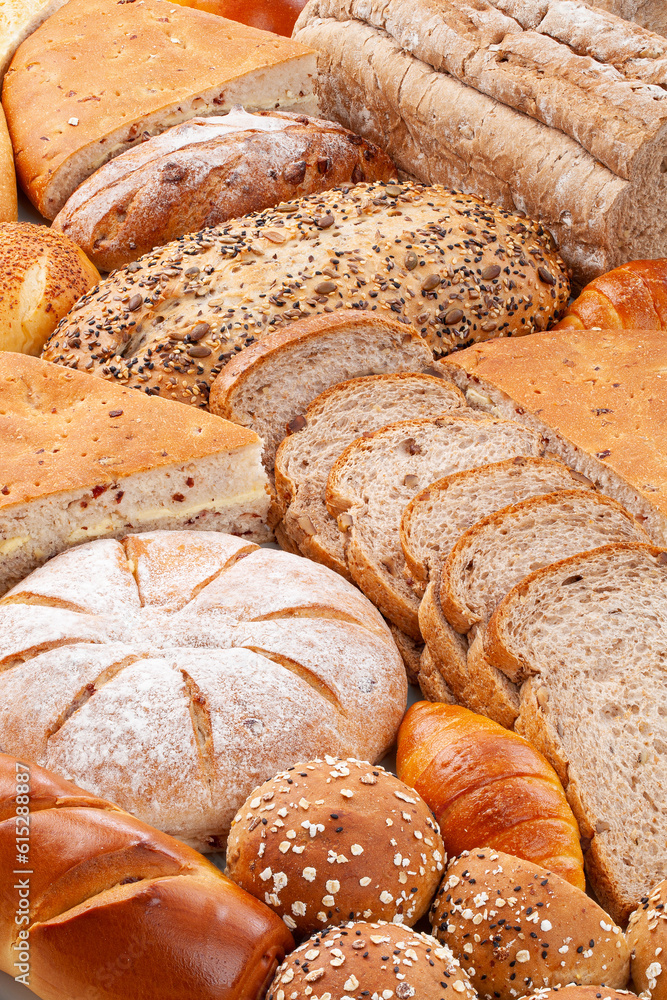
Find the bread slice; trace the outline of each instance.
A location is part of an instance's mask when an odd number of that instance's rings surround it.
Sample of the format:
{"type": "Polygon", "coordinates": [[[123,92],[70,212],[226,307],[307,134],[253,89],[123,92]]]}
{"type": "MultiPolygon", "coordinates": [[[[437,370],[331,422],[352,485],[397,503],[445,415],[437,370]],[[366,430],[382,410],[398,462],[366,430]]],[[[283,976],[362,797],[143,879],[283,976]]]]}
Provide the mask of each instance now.
{"type": "Polygon", "coordinates": [[[425,648],[423,643],[415,641],[407,636],[391,622],[387,622],[405,667],[406,673],[409,683],[417,685],[420,672],[421,659],[425,648]]]}
{"type": "Polygon", "coordinates": [[[418,681],[421,692],[426,699],[433,702],[439,702],[447,704],[457,704],[456,699],[446,683],[441,673],[438,669],[427,647],[424,647],[420,661],[420,668],[418,676],[418,681]]]}
{"type": "Polygon", "coordinates": [[[638,517],[654,541],[667,544],[667,395],[665,391],[667,364],[667,331],[651,330],[566,331],[540,333],[520,340],[498,339],[482,347],[474,346],[449,357],[439,364],[465,390],[469,404],[490,413],[516,420],[541,432],[548,439],[548,451],[594,482],[601,492],[621,502],[631,513],[638,517]]]}
{"type": "Polygon", "coordinates": [[[275,468],[276,495],[283,512],[283,529],[303,554],[322,563],[349,578],[341,530],[345,530],[347,518],[336,523],[327,510],[325,493],[328,476],[334,463],[350,442],[400,418],[435,415],[461,407],[464,398],[450,382],[425,374],[398,373],[400,374],[371,376],[346,382],[328,389],[308,406],[302,428],[283,441],[277,452],[275,468]]]}
{"type": "Polygon", "coordinates": [[[312,49],[288,39],[192,8],[166,5],[164,0],[125,4],[112,0],[70,0],[21,44],[4,79],[3,102],[16,155],[17,170],[22,184],[34,204],[48,219],[53,219],[80,183],[109,159],[143,140],[187,119],[221,114],[242,103],[248,111],[280,108],[312,114],[318,111],[314,95],[315,55],[312,49]]]}
{"type": "Polygon", "coordinates": [[[516,727],[549,758],[566,786],[566,794],[579,823],[586,850],[586,865],[591,884],[602,904],[621,923],[655,884],[667,876],[665,845],[667,722],[665,694],[665,665],[667,661],[667,550],[638,545],[614,544],[578,555],[535,572],[510,591],[491,618],[487,638],[495,662],[525,680],[521,690],[521,713],[516,727]]]}
{"type": "Polygon", "coordinates": [[[416,330],[382,316],[377,316],[347,308],[332,313],[309,317],[272,332],[259,342],[248,347],[227,363],[213,383],[209,400],[210,411],[256,431],[263,438],[263,462],[270,476],[273,472],[277,448],[290,429],[292,419],[297,430],[308,404],[330,386],[366,375],[406,371],[421,371],[432,365],[433,354],[416,330]]]}
{"type": "Polygon", "coordinates": [[[462,535],[452,549],[441,570],[440,603],[446,618],[458,632],[467,633],[474,625],[485,624],[504,596],[522,579],[541,568],[580,552],[616,542],[651,543],[648,535],[618,501],[594,493],[570,490],[533,497],[507,507],[480,520],[462,535]]]}
{"type": "Polygon", "coordinates": [[[403,575],[404,560],[400,542],[400,521],[405,507],[424,486],[460,470],[521,455],[538,456],[544,452],[544,443],[540,434],[515,422],[495,419],[470,412],[425,419],[399,422],[349,444],[332,469],[327,483],[326,500],[330,515],[339,518],[345,514],[348,529],[345,556],[351,577],[388,619],[413,638],[419,639],[418,611],[419,601],[403,575]]]}
{"type": "Polygon", "coordinates": [[[572,471],[556,459],[516,456],[512,459],[456,473],[430,485],[416,495],[406,508],[401,519],[400,538],[411,586],[419,596],[423,595],[430,575],[436,564],[444,562],[458,538],[475,523],[493,512],[530,497],[559,490],[590,489],[594,485],[580,474],[572,471]]]}
{"type": "Polygon", "coordinates": [[[224,530],[259,542],[271,538],[265,523],[269,505],[268,484],[260,462],[261,442],[253,432],[196,409],[149,397],[23,354],[0,352],[0,438],[3,450],[0,489],[0,594],[57,552],[97,537],[120,537],[135,530],[188,528],[224,530]]]}

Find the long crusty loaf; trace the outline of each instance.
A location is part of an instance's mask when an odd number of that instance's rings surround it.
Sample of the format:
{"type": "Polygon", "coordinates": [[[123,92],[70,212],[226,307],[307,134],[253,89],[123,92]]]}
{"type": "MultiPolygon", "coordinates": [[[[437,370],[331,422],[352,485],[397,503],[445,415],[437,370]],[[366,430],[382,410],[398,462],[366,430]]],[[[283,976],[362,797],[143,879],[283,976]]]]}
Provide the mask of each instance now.
{"type": "MultiPolygon", "coordinates": [[[[310,317],[274,331],[230,360],[214,381],[209,400],[210,411],[256,431],[263,438],[263,462],[270,476],[273,472],[276,450],[287,433],[304,426],[301,419],[308,405],[326,389],[339,383],[371,374],[428,370],[433,359],[431,350],[414,329],[384,317],[345,308],[334,313],[310,317]]],[[[431,374],[441,374],[433,368],[431,374]]]]}
{"type": "Polygon", "coordinates": [[[661,168],[667,154],[667,62],[664,38],[584,3],[508,0],[397,0],[393,3],[369,3],[364,0],[312,0],[297,22],[295,37],[318,50],[319,90],[322,112],[385,147],[399,167],[422,180],[443,183],[522,210],[550,229],[579,285],[629,259],[657,257],[667,254],[667,219],[654,206],[663,204],[664,174],[661,168]]]}
{"type": "Polygon", "coordinates": [[[281,443],[276,456],[275,475],[277,499],[283,513],[283,529],[303,554],[313,558],[349,578],[341,531],[345,531],[349,519],[345,517],[337,522],[330,514],[326,505],[327,480],[335,462],[351,442],[397,420],[439,415],[462,406],[464,398],[450,382],[424,374],[405,373],[390,375],[369,376],[332,386],[311,403],[297,429],[281,443]]]}
{"type": "Polygon", "coordinates": [[[650,543],[650,538],[628,511],[615,501],[590,491],[573,490],[545,494],[527,499],[491,514],[474,524],[456,542],[440,571],[440,603],[447,620],[460,632],[467,634],[474,625],[483,626],[502,599],[520,580],[541,568],[580,552],[617,542],[650,543]]]}
{"type": "Polygon", "coordinates": [[[434,187],[408,183],[377,183],[313,195],[281,206],[281,210],[252,215],[213,230],[186,236],[116,272],[80,303],[56,331],[44,351],[44,358],[84,370],[157,394],[206,407],[211,380],[234,354],[278,327],[298,319],[344,307],[366,310],[415,326],[436,354],[499,334],[522,334],[545,328],[564,309],[569,292],[565,268],[545,231],[513,214],[497,210],[479,200],[434,187]]]}
{"type": "Polygon", "coordinates": [[[329,474],[326,495],[328,512],[347,527],[345,556],[351,577],[388,619],[414,638],[419,639],[418,613],[419,601],[403,575],[404,559],[400,544],[400,522],[403,511],[410,501],[424,486],[456,471],[520,455],[542,455],[545,445],[540,434],[515,422],[482,417],[472,411],[427,419],[401,421],[355,441],[341,454],[329,474]]]}
{"type": "Polygon", "coordinates": [[[141,395],[19,353],[0,352],[0,438],[3,442],[0,481],[0,594],[57,552],[97,537],[120,537],[129,531],[159,528],[220,529],[261,541],[271,538],[266,522],[269,504],[268,483],[260,462],[261,442],[253,432],[206,413],[188,409],[165,400],[149,400],[141,395]]]}
{"type": "Polygon", "coordinates": [[[16,155],[17,170],[23,187],[41,213],[52,220],[78,186],[109,159],[145,139],[191,118],[220,114],[241,103],[251,110],[280,108],[309,114],[318,112],[313,92],[315,65],[314,52],[302,44],[201,11],[173,4],[168,10],[163,0],[126,4],[113,0],[70,0],[21,44],[5,77],[2,98],[16,155]]]}
{"type": "Polygon", "coordinates": [[[442,363],[443,368],[466,393],[467,401],[474,407],[518,421],[541,431],[548,440],[548,450],[595,483],[601,492],[616,499],[638,518],[656,543],[667,541],[667,400],[664,374],[667,369],[667,332],[626,330],[561,331],[541,334],[519,341],[496,340],[493,344],[460,352],[442,363]]]}
{"type": "Polygon", "coordinates": [[[553,458],[540,458],[517,456],[511,459],[456,473],[428,486],[414,497],[403,513],[401,520],[400,538],[408,574],[417,595],[423,594],[431,574],[437,572],[459,537],[475,523],[493,512],[533,496],[563,490],[592,488],[593,483],[553,458]]]}
{"type": "Polygon", "coordinates": [[[487,639],[493,661],[522,682],[520,717],[516,728],[544,753],[559,773],[584,838],[587,872],[598,898],[617,921],[624,920],[656,883],[667,876],[663,821],[667,810],[665,686],[665,659],[667,655],[667,550],[638,545],[618,544],[578,555],[536,572],[510,591],[491,618],[487,639]]]}
{"type": "Polygon", "coordinates": [[[397,173],[388,157],[377,147],[333,123],[292,113],[274,111],[251,115],[239,107],[223,117],[194,118],[124,152],[101,167],[75,191],[54,220],[54,226],[72,238],[103,271],[111,271],[185,234],[218,225],[230,219],[269,208],[285,201],[346,183],[391,179],[397,173]]]}

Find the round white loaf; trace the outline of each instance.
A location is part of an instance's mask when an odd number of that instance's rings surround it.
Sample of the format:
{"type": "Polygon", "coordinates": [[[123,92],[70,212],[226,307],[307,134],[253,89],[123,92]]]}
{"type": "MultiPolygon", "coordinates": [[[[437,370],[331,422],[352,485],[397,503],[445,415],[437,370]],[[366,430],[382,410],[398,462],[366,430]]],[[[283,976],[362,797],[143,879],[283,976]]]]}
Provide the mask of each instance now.
{"type": "Polygon", "coordinates": [[[0,603],[0,746],[6,751],[32,760],[121,806],[141,819],[204,851],[222,847],[235,812],[255,786],[296,760],[314,757],[320,752],[378,760],[392,744],[405,707],[407,684],[401,659],[383,619],[361,593],[336,574],[302,558],[249,544],[234,536],[212,532],[153,532],[88,543],[58,555],[19,584],[0,603]]]}

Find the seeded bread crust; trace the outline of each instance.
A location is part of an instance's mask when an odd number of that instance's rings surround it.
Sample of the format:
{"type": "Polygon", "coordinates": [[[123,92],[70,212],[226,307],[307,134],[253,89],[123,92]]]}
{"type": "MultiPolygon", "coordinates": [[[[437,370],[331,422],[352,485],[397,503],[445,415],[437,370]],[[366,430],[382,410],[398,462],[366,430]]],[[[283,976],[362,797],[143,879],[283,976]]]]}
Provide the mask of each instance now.
{"type": "Polygon", "coordinates": [[[628,924],[627,935],[632,952],[631,961],[631,973],[632,983],[637,993],[649,993],[652,1000],[664,1000],[667,996],[667,879],[654,886],[648,895],[642,898],[640,906],[632,913],[628,924]]]}
{"type": "Polygon", "coordinates": [[[281,210],[246,216],[225,226],[184,237],[115,272],[80,302],[54,333],[44,350],[44,358],[162,396],[206,408],[212,380],[238,351],[292,321],[344,307],[366,310],[416,328],[437,356],[487,337],[531,333],[557,319],[567,302],[570,283],[549,233],[514,214],[496,209],[478,199],[410,182],[386,184],[380,182],[311,196],[281,206],[281,210]]]}

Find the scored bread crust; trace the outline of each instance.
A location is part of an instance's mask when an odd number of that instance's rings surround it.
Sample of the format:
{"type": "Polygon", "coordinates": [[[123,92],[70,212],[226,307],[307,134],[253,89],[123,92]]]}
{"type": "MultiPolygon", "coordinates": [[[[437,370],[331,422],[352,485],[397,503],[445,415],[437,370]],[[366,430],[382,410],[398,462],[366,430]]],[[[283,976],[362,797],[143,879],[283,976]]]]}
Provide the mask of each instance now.
{"type": "Polygon", "coordinates": [[[416,329],[437,355],[490,336],[523,334],[546,327],[565,308],[570,283],[548,233],[519,216],[437,186],[379,182],[313,195],[284,204],[281,209],[247,216],[217,228],[187,235],[127,266],[101,282],[95,294],[83,298],[53,334],[44,351],[44,358],[157,394],[206,407],[211,381],[237,352],[293,320],[348,307],[382,315],[416,329]],[[462,287],[473,294],[460,299],[462,287]]]}
{"type": "MultiPolygon", "coordinates": [[[[276,449],[289,432],[288,425],[292,419],[304,414],[308,404],[330,386],[366,375],[428,369],[432,362],[432,352],[416,331],[390,319],[350,309],[342,309],[334,313],[312,316],[271,332],[260,341],[247,347],[228,362],[214,381],[209,398],[209,408],[211,412],[256,431],[263,439],[263,460],[269,474],[273,473],[276,449]]],[[[428,373],[437,377],[439,373],[433,368],[428,373]]]]}
{"type": "Polygon", "coordinates": [[[101,270],[112,271],[187,233],[216,226],[232,218],[263,210],[292,199],[337,186],[368,180],[388,180],[396,175],[392,162],[379,148],[332,122],[277,110],[252,115],[236,108],[227,115],[192,119],[124,152],[98,169],[72,194],[52,225],[76,241],[101,270]]]}

